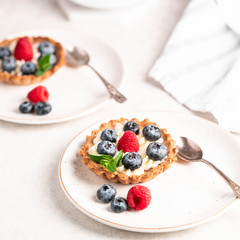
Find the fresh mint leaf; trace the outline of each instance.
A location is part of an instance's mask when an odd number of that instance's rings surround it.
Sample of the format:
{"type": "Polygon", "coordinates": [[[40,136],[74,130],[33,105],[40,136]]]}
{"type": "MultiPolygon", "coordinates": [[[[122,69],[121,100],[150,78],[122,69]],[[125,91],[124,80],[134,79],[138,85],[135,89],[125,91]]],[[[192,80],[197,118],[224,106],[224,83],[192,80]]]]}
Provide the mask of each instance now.
{"type": "Polygon", "coordinates": [[[107,169],[109,170],[107,171],[110,171],[112,173],[116,171],[116,166],[114,162],[107,162],[109,163],[105,163],[103,166],[107,169]]]}
{"type": "Polygon", "coordinates": [[[121,160],[123,156],[123,152],[121,149],[120,151],[114,160],[114,162],[116,166],[117,167],[118,167],[121,160]]]}
{"type": "Polygon", "coordinates": [[[89,155],[93,161],[98,162],[96,163],[100,163],[101,160],[111,161],[113,159],[112,156],[108,155],[104,155],[96,154],[98,155],[90,154],[89,155]]]}
{"type": "Polygon", "coordinates": [[[47,54],[43,56],[42,56],[39,61],[39,66],[41,70],[45,70],[51,67],[50,60],[50,56],[51,55],[47,54]]]}
{"type": "Polygon", "coordinates": [[[112,161],[113,159],[113,157],[109,155],[103,155],[99,154],[93,155],[95,154],[89,154],[89,155],[93,161],[98,162],[96,163],[100,163],[101,160],[112,161]]]}
{"type": "Polygon", "coordinates": [[[102,165],[110,163],[111,161],[103,159],[101,159],[100,161],[100,165],[101,163],[102,165]]]}
{"type": "Polygon", "coordinates": [[[42,56],[39,61],[38,63],[39,67],[40,68],[36,71],[35,75],[37,76],[40,76],[44,74],[47,70],[51,68],[50,59],[50,55],[48,54],[43,56],[42,56]]]}
{"type": "Polygon", "coordinates": [[[38,69],[35,73],[36,76],[39,76],[43,75],[46,71],[45,71],[38,69]]]}
{"type": "Polygon", "coordinates": [[[109,170],[107,171],[114,172],[116,171],[116,166],[114,162],[106,160],[100,160],[100,165],[101,163],[103,167],[107,169],[109,170]]]}
{"type": "Polygon", "coordinates": [[[108,163],[102,163],[102,166],[107,169],[108,167],[108,163]]]}
{"type": "Polygon", "coordinates": [[[102,156],[101,155],[97,155],[89,154],[89,155],[93,161],[97,162],[95,163],[100,163],[100,161],[102,158],[102,156]]]}
{"type": "Polygon", "coordinates": [[[102,158],[105,160],[113,161],[113,157],[109,155],[102,155],[102,158]]]}
{"type": "Polygon", "coordinates": [[[102,166],[112,173],[116,171],[116,169],[118,166],[123,156],[123,151],[121,150],[118,154],[115,159],[112,156],[108,155],[103,155],[99,154],[93,155],[95,154],[89,154],[89,155],[93,161],[95,161],[97,163],[102,164],[102,166]]]}

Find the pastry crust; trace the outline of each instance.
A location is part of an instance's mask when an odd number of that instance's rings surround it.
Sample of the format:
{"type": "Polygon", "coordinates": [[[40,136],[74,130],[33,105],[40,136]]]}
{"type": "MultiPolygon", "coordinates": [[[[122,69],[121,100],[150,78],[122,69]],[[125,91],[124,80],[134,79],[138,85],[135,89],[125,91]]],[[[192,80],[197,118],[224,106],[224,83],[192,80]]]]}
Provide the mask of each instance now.
{"type": "MultiPolygon", "coordinates": [[[[0,82],[2,82],[14,85],[27,85],[36,83],[41,82],[48,78],[58,70],[64,63],[64,58],[65,60],[64,53],[64,49],[62,45],[58,42],[57,42],[52,39],[51,38],[38,36],[39,37],[30,37],[24,36],[27,37],[32,44],[35,43],[44,41],[48,41],[53,44],[53,45],[56,50],[56,54],[57,62],[52,69],[48,70],[47,72],[40,76],[30,75],[24,75],[20,76],[11,74],[12,73],[4,72],[0,71],[0,82]]],[[[1,42],[0,43],[0,47],[3,46],[9,46],[12,42],[17,41],[23,37],[16,37],[18,38],[10,39],[12,40],[6,39],[1,42]]]]}
{"type": "Polygon", "coordinates": [[[90,136],[86,136],[86,143],[80,148],[79,152],[82,157],[82,161],[88,168],[99,176],[110,181],[115,183],[130,184],[135,184],[148,181],[167,170],[170,166],[176,159],[177,150],[175,141],[171,137],[171,136],[166,129],[161,129],[162,133],[163,143],[168,149],[168,154],[164,161],[157,166],[157,167],[147,170],[146,169],[142,175],[133,175],[129,176],[123,173],[116,172],[112,173],[110,172],[100,164],[93,161],[88,154],[88,150],[94,145],[93,142],[94,138],[97,136],[98,132],[103,130],[107,128],[114,129],[117,123],[123,124],[127,121],[135,121],[139,126],[142,130],[146,125],[151,124],[158,125],[152,122],[148,119],[145,119],[141,122],[134,118],[130,120],[125,118],[121,118],[118,120],[112,120],[107,123],[101,124],[98,130],[93,130],[90,136]]]}

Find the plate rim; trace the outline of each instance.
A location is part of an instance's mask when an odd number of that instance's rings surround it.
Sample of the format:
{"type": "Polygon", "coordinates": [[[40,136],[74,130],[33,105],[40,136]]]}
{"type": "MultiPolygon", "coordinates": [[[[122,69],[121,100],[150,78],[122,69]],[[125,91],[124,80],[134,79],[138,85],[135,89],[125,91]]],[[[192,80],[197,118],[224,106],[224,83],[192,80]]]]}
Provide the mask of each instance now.
{"type": "MultiPolygon", "coordinates": [[[[23,36],[29,34],[34,34],[42,32],[42,33],[50,31],[54,29],[55,30],[59,31],[61,30],[70,32],[79,31],[79,35],[84,35],[90,38],[92,38],[108,47],[114,54],[118,58],[122,68],[122,77],[120,78],[118,90],[122,90],[127,78],[127,66],[125,63],[122,55],[117,48],[116,48],[109,42],[105,41],[105,40],[86,31],[76,27],[69,27],[71,28],[63,27],[57,27],[41,28],[35,29],[24,30],[22,31],[7,35],[6,37],[0,39],[0,41],[1,41],[8,38],[12,38],[18,35],[19,36],[23,36]]],[[[114,99],[110,96],[109,97],[105,99],[99,103],[95,104],[94,107],[93,107],[78,114],[74,114],[66,116],[47,119],[40,119],[36,120],[28,119],[24,119],[16,117],[11,117],[1,114],[0,115],[0,120],[7,122],[26,125],[45,125],[59,123],[68,121],[80,118],[80,117],[84,117],[99,110],[109,102],[114,99]]]]}
{"type": "Polygon", "coordinates": [[[227,204],[225,206],[208,217],[201,219],[188,223],[176,226],[164,227],[154,228],[134,227],[121,224],[107,220],[95,215],[94,213],[90,212],[76,202],[69,192],[67,190],[62,179],[62,174],[61,170],[62,166],[62,161],[64,157],[66,152],[70,146],[82,133],[88,129],[90,129],[95,125],[104,121],[118,117],[120,117],[120,115],[124,115],[136,113],[140,114],[143,113],[148,113],[155,112],[166,113],[183,115],[188,117],[193,118],[199,119],[211,124],[216,127],[217,127],[226,134],[240,147],[240,143],[231,135],[232,134],[217,124],[207,119],[194,115],[189,115],[188,113],[184,113],[171,111],[149,110],[145,111],[141,111],[127,112],[112,116],[93,123],[89,126],[81,130],[70,142],[64,150],[60,158],[58,166],[58,175],[59,181],[64,193],[70,201],[72,203],[83,213],[95,220],[109,226],[120,229],[128,231],[137,232],[151,233],[170,232],[182,230],[194,227],[210,221],[218,216],[222,214],[236,201],[237,197],[235,197],[227,204]]]}
{"type": "Polygon", "coordinates": [[[88,3],[87,1],[69,0],[71,2],[78,5],[79,6],[85,7],[86,8],[102,10],[111,10],[124,8],[128,7],[133,6],[136,4],[140,3],[142,1],[144,0],[135,0],[131,2],[125,1],[125,3],[121,4],[112,5],[108,6],[95,5],[95,3],[91,2],[93,3],[88,3]]]}

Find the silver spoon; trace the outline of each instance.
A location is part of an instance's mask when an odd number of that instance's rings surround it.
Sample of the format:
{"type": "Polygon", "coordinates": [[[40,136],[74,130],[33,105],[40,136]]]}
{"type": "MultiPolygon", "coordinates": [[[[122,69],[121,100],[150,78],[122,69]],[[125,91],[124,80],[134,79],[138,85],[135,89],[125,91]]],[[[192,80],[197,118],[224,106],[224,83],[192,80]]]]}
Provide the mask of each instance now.
{"type": "Polygon", "coordinates": [[[78,47],[74,46],[71,50],[69,49],[66,50],[66,57],[67,63],[74,67],[88,66],[90,68],[94,71],[101,80],[107,89],[111,97],[113,97],[114,100],[120,103],[122,103],[128,99],[122,94],[111,84],[105,79],[90,65],[89,64],[90,58],[87,52],[84,50],[78,47]]]}
{"type": "Polygon", "coordinates": [[[179,137],[179,142],[177,147],[178,149],[178,157],[183,160],[185,161],[192,162],[202,162],[206,164],[218,172],[224,179],[227,183],[232,189],[235,195],[239,198],[240,198],[240,186],[238,185],[228,177],[219,169],[213,164],[210,162],[202,158],[203,157],[203,153],[202,150],[198,144],[188,138],[184,137],[179,137]]]}

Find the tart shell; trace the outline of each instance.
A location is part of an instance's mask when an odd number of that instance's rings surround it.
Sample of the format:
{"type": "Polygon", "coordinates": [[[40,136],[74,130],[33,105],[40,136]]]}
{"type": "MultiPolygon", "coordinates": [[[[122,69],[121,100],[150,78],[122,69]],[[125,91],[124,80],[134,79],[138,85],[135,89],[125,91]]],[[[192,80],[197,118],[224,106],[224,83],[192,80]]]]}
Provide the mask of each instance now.
{"type": "Polygon", "coordinates": [[[123,124],[127,121],[135,121],[139,126],[141,130],[147,125],[151,124],[158,125],[152,122],[148,119],[144,119],[143,121],[139,121],[135,118],[130,120],[125,118],[122,118],[118,120],[112,120],[107,123],[101,124],[98,130],[93,130],[90,136],[86,136],[86,143],[80,148],[79,152],[82,157],[82,161],[89,169],[102,178],[103,178],[115,183],[130,184],[135,184],[145,182],[150,180],[154,178],[158,175],[162,173],[169,168],[172,163],[177,160],[176,154],[177,156],[177,149],[176,144],[169,133],[168,133],[166,129],[161,129],[162,133],[163,143],[168,149],[168,154],[164,161],[157,166],[157,167],[147,170],[146,169],[142,175],[133,175],[129,176],[123,173],[120,173],[116,171],[113,173],[110,172],[100,164],[93,161],[88,154],[88,150],[94,145],[93,142],[94,139],[100,131],[102,131],[107,128],[114,129],[117,123],[123,124]]]}
{"type": "MultiPolygon", "coordinates": [[[[49,70],[41,76],[31,75],[24,75],[20,76],[11,74],[12,73],[4,72],[0,71],[0,82],[2,82],[14,85],[27,85],[36,83],[41,82],[48,78],[56,72],[64,63],[64,58],[65,60],[64,53],[64,49],[62,45],[58,42],[57,42],[52,39],[51,38],[38,36],[39,37],[30,37],[24,36],[27,37],[32,44],[39,42],[39,43],[43,41],[49,41],[54,46],[56,54],[57,62],[52,69],[49,70]]],[[[5,46],[9,46],[12,42],[17,41],[21,38],[25,38],[23,37],[16,37],[18,38],[10,39],[12,40],[6,39],[1,42],[0,43],[0,47],[5,46]]]]}

